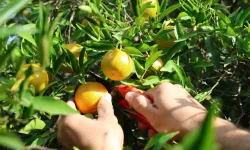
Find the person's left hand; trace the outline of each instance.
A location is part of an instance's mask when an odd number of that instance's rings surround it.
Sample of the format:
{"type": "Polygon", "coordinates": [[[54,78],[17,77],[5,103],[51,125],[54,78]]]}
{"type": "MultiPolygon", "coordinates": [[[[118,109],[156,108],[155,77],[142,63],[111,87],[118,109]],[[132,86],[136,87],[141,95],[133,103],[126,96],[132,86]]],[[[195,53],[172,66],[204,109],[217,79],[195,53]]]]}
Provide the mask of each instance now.
{"type": "MultiPolygon", "coordinates": [[[[61,116],[57,124],[58,128],[58,140],[62,145],[64,149],[73,149],[73,145],[74,146],[80,149],[103,150],[121,150],[123,146],[123,141],[124,137],[123,132],[121,127],[118,123],[117,118],[115,117],[110,94],[103,95],[98,104],[97,110],[98,112],[98,119],[96,120],[90,119],[82,115],[78,114],[65,116],[61,116]]],[[[76,108],[73,101],[69,101],[68,104],[74,108],[76,108]]]]}

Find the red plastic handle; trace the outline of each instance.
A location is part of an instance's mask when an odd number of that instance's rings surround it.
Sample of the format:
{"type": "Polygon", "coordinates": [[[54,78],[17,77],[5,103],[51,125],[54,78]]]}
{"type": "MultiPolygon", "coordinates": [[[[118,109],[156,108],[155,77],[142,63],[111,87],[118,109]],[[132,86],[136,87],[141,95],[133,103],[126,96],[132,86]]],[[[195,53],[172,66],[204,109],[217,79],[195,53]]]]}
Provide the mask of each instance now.
{"type": "MultiPolygon", "coordinates": [[[[123,97],[125,97],[125,95],[129,92],[133,92],[143,95],[143,91],[130,86],[124,85],[119,85],[118,88],[118,90],[123,97]]],[[[135,118],[139,121],[141,122],[151,129],[155,131],[156,131],[148,121],[143,115],[137,112],[133,113],[130,113],[130,117],[131,116],[135,118]]],[[[124,99],[117,102],[125,109],[130,110],[131,108],[130,104],[124,99]]],[[[153,101],[147,97],[152,103],[153,101]]]]}

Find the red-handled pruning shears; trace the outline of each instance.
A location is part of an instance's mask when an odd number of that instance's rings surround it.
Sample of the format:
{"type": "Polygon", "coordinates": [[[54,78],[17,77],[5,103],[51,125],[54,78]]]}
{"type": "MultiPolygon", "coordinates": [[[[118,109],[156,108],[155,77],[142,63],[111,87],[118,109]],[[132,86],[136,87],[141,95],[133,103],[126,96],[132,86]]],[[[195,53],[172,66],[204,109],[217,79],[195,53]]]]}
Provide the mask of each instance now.
{"type": "MultiPolygon", "coordinates": [[[[126,111],[128,112],[130,116],[135,118],[139,121],[144,124],[151,129],[155,131],[155,130],[145,117],[141,114],[132,109],[129,103],[124,99],[126,94],[129,92],[133,92],[143,95],[143,91],[133,87],[125,85],[120,85],[116,87],[111,91],[111,95],[116,95],[117,98],[117,94],[120,94],[120,99],[118,101],[119,105],[123,108],[130,111],[126,111]]],[[[152,102],[153,102],[150,98],[149,100],[152,102]]]]}
{"type": "MultiPolygon", "coordinates": [[[[155,131],[156,131],[144,116],[141,114],[132,109],[130,105],[125,99],[125,95],[129,92],[133,92],[144,95],[143,94],[143,91],[131,86],[125,85],[121,85],[115,86],[111,83],[107,81],[102,79],[102,78],[95,74],[91,72],[90,72],[92,75],[96,77],[96,81],[102,83],[109,92],[110,92],[111,96],[117,100],[118,100],[118,104],[124,109],[128,111],[125,111],[132,117],[133,117],[139,121],[144,124],[149,128],[155,131]]],[[[147,97],[152,103],[154,101],[147,97]]]]}

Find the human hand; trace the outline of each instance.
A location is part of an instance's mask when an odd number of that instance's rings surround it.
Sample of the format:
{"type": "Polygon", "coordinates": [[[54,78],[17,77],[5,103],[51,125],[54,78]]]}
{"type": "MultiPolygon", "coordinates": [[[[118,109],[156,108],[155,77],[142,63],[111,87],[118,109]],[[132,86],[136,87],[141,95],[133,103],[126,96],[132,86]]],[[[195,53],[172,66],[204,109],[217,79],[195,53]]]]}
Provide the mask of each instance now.
{"type": "MultiPolygon", "coordinates": [[[[169,132],[180,131],[180,133],[177,137],[177,139],[182,138],[185,134],[198,127],[203,121],[207,113],[206,109],[189,94],[182,86],[178,85],[174,85],[170,83],[164,83],[160,85],[145,92],[143,95],[132,92],[128,92],[125,96],[125,98],[128,102],[136,111],[140,113],[150,122],[154,129],[158,132],[167,131],[169,132]],[[148,98],[152,99],[155,102],[152,104],[148,98]]],[[[149,129],[149,136],[155,134],[153,130],[149,129]]],[[[144,124],[139,123],[139,128],[141,129],[145,128],[144,124]]]]}
{"type": "MultiPolygon", "coordinates": [[[[80,149],[101,150],[99,149],[106,150],[121,150],[123,146],[123,141],[124,135],[121,127],[118,123],[117,118],[115,117],[110,94],[104,94],[100,100],[97,107],[98,115],[98,119],[96,120],[90,119],[82,115],[78,114],[71,115],[65,116],[61,116],[57,124],[58,128],[58,141],[62,144],[63,148],[68,150],[73,149],[73,145],[74,146],[80,149]]],[[[74,108],[77,108],[72,100],[67,103],[74,108]]]]}

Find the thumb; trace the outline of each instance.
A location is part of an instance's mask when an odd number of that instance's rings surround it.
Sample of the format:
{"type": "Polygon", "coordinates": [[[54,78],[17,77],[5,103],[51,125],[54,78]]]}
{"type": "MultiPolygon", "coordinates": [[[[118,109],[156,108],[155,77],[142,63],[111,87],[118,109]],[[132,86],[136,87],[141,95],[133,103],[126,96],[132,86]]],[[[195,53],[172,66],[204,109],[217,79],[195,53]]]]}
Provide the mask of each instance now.
{"type": "Polygon", "coordinates": [[[154,108],[152,104],[148,98],[142,94],[140,94],[132,92],[128,92],[125,96],[125,98],[128,102],[135,110],[141,114],[149,121],[153,119],[153,115],[156,110],[156,108],[154,108]]]}
{"type": "Polygon", "coordinates": [[[101,119],[105,119],[114,117],[114,110],[112,104],[112,98],[110,94],[109,93],[105,93],[101,98],[99,101],[97,108],[98,113],[98,117],[99,121],[101,119]]]}

